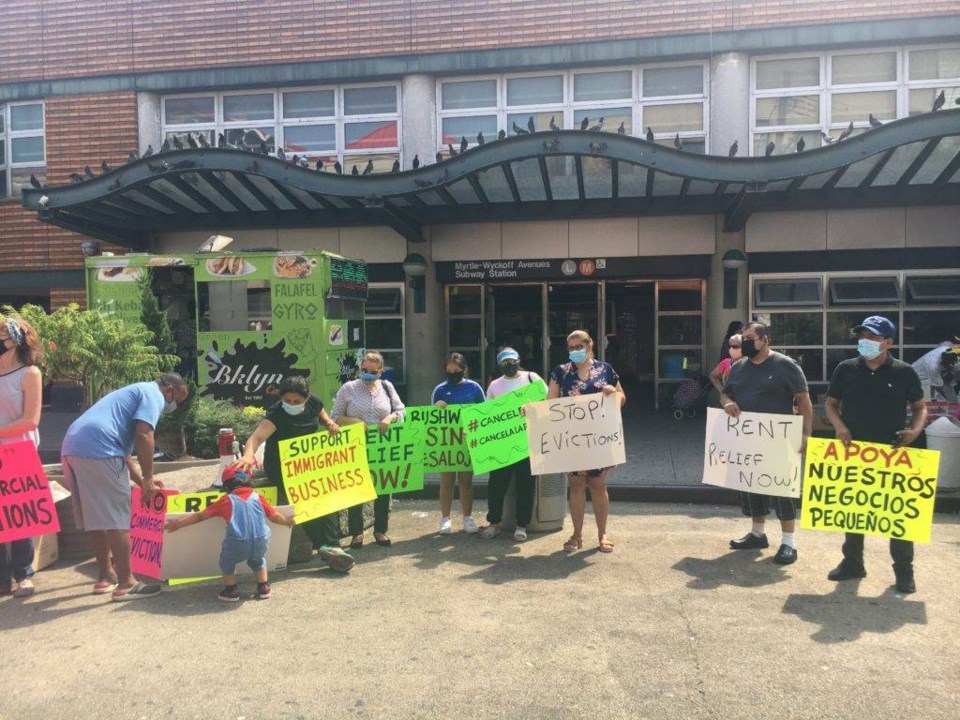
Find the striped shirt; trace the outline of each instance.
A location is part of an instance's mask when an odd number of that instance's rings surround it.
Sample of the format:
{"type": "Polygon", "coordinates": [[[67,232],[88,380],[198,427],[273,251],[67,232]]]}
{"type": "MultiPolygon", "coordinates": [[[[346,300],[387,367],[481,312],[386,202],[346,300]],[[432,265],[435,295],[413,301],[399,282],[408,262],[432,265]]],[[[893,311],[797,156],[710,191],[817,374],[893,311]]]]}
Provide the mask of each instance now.
{"type": "Polygon", "coordinates": [[[404,416],[404,406],[392,384],[383,380],[377,381],[371,391],[361,379],[349,381],[342,385],[336,396],[331,415],[335,421],[344,416],[357,418],[368,424],[376,424],[392,413],[397,413],[398,421],[402,421],[404,416]]]}

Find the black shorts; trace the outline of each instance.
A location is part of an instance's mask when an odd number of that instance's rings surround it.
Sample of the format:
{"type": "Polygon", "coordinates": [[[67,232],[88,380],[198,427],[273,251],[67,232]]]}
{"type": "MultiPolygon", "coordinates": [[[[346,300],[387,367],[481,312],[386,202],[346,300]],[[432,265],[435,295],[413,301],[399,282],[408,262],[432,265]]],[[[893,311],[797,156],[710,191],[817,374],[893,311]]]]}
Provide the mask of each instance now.
{"type": "Polygon", "coordinates": [[[792,498],[751,493],[740,491],[741,510],[744,516],[751,517],[766,517],[769,513],[772,506],[778,519],[782,521],[791,521],[796,519],[796,505],[792,498]]]}

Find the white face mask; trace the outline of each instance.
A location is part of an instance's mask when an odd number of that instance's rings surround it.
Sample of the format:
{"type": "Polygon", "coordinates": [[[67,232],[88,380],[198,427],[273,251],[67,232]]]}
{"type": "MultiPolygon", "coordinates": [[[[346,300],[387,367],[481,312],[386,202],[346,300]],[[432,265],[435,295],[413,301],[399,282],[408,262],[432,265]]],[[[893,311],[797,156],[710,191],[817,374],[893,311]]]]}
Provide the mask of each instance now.
{"type": "Polygon", "coordinates": [[[882,352],[881,343],[876,341],[864,338],[858,339],[858,353],[867,360],[873,359],[879,356],[882,352]]]}
{"type": "Polygon", "coordinates": [[[297,415],[302,414],[305,410],[306,404],[290,404],[282,400],[282,406],[285,412],[290,415],[297,415]]]}

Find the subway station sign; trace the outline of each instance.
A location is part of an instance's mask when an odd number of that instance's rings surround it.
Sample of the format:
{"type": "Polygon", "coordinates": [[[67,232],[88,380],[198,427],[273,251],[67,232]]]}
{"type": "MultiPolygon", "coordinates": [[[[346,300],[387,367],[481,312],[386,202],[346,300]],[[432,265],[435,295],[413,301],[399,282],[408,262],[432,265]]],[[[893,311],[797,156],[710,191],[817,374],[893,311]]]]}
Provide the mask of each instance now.
{"type": "Polygon", "coordinates": [[[641,276],[648,277],[708,277],[710,269],[710,255],[689,255],[685,256],[618,257],[613,258],[520,259],[500,260],[471,260],[440,262],[435,263],[438,282],[487,282],[529,280],[571,280],[604,279],[641,276]]]}

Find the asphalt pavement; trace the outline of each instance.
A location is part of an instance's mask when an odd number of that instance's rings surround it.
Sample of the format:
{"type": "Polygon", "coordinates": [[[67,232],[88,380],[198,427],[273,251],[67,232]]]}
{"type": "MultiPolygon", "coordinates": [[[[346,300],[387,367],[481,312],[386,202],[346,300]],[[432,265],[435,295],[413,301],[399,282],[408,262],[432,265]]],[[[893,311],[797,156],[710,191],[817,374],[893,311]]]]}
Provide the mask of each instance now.
{"type": "MultiPolygon", "coordinates": [[[[504,536],[487,541],[460,533],[439,537],[435,501],[400,499],[391,518],[392,548],[369,545],[356,552],[357,565],[348,577],[326,570],[317,559],[273,574],[273,598],[219,603],[217,582],[167,588],[159,597],[118,604],[91,594],[93,565],[59,563],[38,574],[33,598],[0,600],[4,672],[0,673],[0,720],[75,718],[614,718],[754,719],[889,718],[956,719],[960,714],[960,595],[955,574],[960,566],[960,517],[938,514],[931,544],[917,547],[917,593],[906,597],[896,594],[885,540],[867,538],[867,579],[834,585],[825,576],[839,559],[841,535],[798,531],[799,562],[784,569],[770,562],[774,551],[730,552],[726,543],[749,527],[734,507],[614,503],[610,531],[617,545],[612,555],[598,553],[589,515],[584,550],[568,555],[560,549],[570,530],[533,536],[521,545],[504,536]]],[[[774,547],[780,536],[773,523],[770,535],[774,547]]],[[[252,594],[251,580],[240,588],[252,594]]]]}

